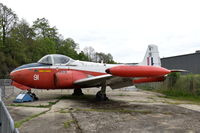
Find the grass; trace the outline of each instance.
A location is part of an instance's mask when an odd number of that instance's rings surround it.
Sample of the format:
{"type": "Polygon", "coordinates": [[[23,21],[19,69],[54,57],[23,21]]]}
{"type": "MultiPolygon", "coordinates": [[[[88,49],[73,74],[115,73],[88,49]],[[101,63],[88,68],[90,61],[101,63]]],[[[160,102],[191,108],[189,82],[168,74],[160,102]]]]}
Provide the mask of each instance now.
{"type": "Polygon", "coordinates": [[[49,108],[57,103],[59,100],[54,101],[56,102],[48,102],[48,104],[46,105],[36,105],[22,104],[21,103],[15,104],[17,103],[13,104],[9,104],[9,106],[22,107],[29,107],[42,108],[49,108]]]}
{"type": "Polygon", "coordinates": [[[54,102],[47,102],[50,104],[48,106],[50,107],[54,105],[59,102],[60,99],[59,99],[54,102]]]}
{"type": "Polygon", "coordinates": [[[21,104],[10,104],[10,106],[21,107],[27,107],[42,108],[50,108],[46,111],[44,111],[38,114],[35,114],[31,116],[26,118],[19,121],[16,121],[15,124],[15,128],[19,128],[22,124],[31,120],[34,118],[38,117],[38,116],[42,115],[51,110],[51,107],[57,103],[58,102],[60,101],[58,100],[54,101],[56,102],[48,102],[48,105],[35,105],[21,104]]]}
{"type": "Polygon", "coordinates": [[[150,91],[158,92],[163,94],[166,95],[165,98],[170,98],[178,100],[182,100],[189,101],[197,103],[200,103],[200,74],[196,74],[180,75],[180,73],[172,73],[168,75],[166,80],[164,82],[160,83],[149,83],[138,85],[139,88],[150,91]]]}
{"type": "Polygon", "coordinates": [[[26,118],[19,121],[16,121],[15,124],[15,128],[18,128],[24,123],[31,120],[32,119],[44,114],[50,110],[46,110],[48,111],[44,111],[38,114],[35,114],[31,116],[26,118]]]}
{"type": "Polygon", "coordinates": [[[42,108],[49,108],[49,105],[35,105],[21,104],[9,104],[9,106],[22,107],[29,107],[42,108]]]}
{"type": "Polygon", "coordinates": [[[189,93],[182,90],[174,89],[170,90],[166,89],[159,89],[161,90],[157,90],[155,91],[161,93],[165,95],[164,98],[169,98],[177,100],[184,100],[193,102],[198,103],[200,104],[200,96],[192,94],[193,93],[189,93]]]}
{"type": "Polygon", "coordinates": [[[62,109],[57,112],[62,113],[70,113],[70,111],[66,111],[65,109],[62,109]]]}
{"type": "Polygon", "coordinates": [[[65,128],[67,128],[71,127],[72,122],[73,123],[77,123],[76,122],[75,120],[70,120],[68,121],[67,121],[63,123],[65,128]]]}

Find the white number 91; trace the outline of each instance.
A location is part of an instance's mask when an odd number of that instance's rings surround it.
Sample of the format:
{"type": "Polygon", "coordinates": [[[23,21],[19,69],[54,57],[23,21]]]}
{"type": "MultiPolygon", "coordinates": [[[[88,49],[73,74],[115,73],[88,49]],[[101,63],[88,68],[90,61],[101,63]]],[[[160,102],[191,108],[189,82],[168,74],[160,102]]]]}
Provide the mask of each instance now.
{"type": "Polygon", "coordinates": [[[33,77],[34,80],[39,80],[39,75],[38,74],[34,74],[33,77]]]}

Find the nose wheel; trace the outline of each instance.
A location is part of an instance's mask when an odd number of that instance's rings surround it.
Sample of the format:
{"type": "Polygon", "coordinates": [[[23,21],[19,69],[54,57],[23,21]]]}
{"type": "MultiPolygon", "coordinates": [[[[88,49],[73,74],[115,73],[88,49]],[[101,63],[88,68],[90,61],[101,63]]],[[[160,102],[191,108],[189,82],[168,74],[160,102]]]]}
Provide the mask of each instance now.
{"type": "Polygon", "coordinates": [[[109,100],[107,96],[106,95],[106,81],[103,81],[102,83],[101,90],[96,93],[96,100],[99,101],[108,101],[109,100]]]}
{"type": "Polygon", "coordinates": [[[33,101],[36,101],[40,99],[36,96],[36,94],[31,92],[31,90],[27,90],[27,94],[29,94],[33,99],[33,101]]]}

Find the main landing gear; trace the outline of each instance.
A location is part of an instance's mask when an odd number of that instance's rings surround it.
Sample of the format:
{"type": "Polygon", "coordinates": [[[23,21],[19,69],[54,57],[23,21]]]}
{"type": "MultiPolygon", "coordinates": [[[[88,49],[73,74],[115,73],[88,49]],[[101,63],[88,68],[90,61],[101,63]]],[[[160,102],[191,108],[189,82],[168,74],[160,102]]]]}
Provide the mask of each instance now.
{"type": "Polygon", "coordinates": [[[85,94],[83,92],[82,94],[82,89],[80,88],[75,88],[73,94],[71,95],[76,96],[81,96],[85,94]]]}
{"type": "Polygon", "coordinates": [[[96,100],[99,101],[105,101],[109,100],[107,96],[106,95],[106,81],[103,81],[102,83],[101,90],[97,92],[96,96],[96,100]]]}
{"type": "MultiPolygon", "coordinates": [[[[101,90],[96,93],[96,100],[99,101],[108,101],[109,100],[107,96],[106,95],[106,81],[103,81],[101,85],[101,90]]],[[[81,88],[75,88],[73,94],[71,95],[76,96],[82,96],[85,94],[83,93],[81,88]]]]}

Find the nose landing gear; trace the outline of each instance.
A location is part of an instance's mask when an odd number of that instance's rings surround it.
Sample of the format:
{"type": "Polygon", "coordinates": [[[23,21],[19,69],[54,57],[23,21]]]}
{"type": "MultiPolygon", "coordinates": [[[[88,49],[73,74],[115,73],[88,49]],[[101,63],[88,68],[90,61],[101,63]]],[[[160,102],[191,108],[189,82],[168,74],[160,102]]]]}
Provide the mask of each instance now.
{"type": "Polygon", "coordinates": [[[36,101],[40,99],[36,96],[36,94],[31,92],[31,90],[26,90],[28,91],[27,94],[29,94],[33,99],[33,101],[36,101]]]}

